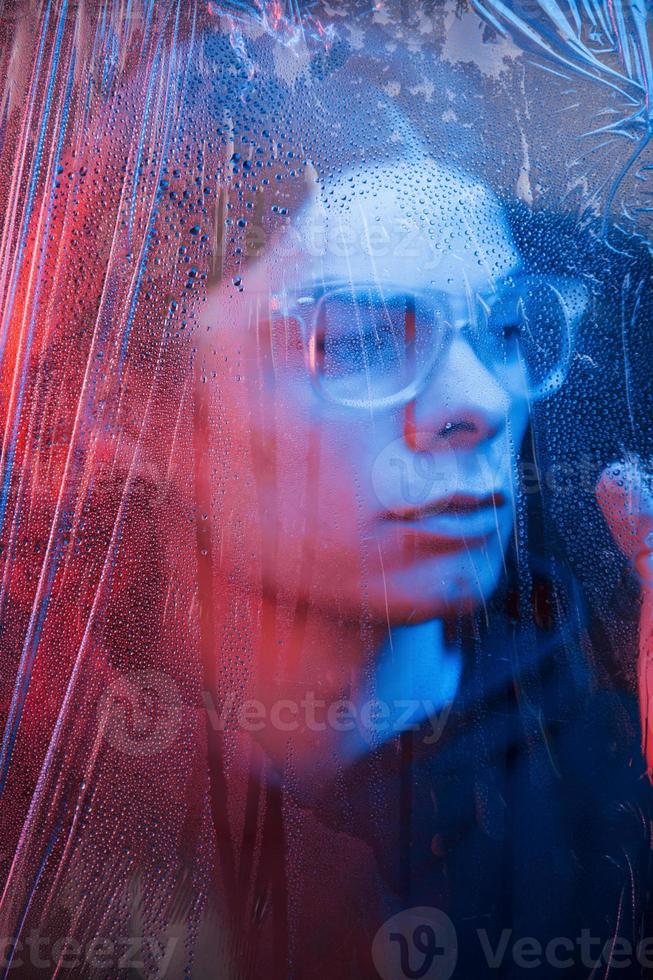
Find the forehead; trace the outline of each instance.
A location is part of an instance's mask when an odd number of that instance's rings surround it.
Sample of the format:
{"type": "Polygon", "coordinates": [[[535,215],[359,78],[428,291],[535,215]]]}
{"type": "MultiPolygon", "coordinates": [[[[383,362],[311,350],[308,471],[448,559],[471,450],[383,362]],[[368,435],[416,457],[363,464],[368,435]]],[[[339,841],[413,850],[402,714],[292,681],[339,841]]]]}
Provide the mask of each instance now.
{"type": "Polygon", "coordinates": [[[429,286],[448,292],[483,288],[517,268],[520,260],[503,211],[491,189],[460,172],[437,165],[432,159],[426,158],[415,162],[401,161],[366,166],[362,164],[317,185],[285,236],[292,238],[281,250],[285,260],[276,271],[286,284],[336,281],[388,281],[410,288],[429,286]]]}

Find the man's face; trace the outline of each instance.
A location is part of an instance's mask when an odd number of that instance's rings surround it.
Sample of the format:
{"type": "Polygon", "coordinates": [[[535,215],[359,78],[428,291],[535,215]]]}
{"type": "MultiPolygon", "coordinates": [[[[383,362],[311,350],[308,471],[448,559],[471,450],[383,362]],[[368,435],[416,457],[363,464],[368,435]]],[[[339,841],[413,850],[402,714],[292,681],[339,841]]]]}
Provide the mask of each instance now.
{"type": "Polygon", "coordinates": [[[203,351],[212,424],[206,463],[213,471],[222,561],[244,582],[291,599],[304,600],[343,616],[358,616],[362,609],[382,623],[413,622],[475,607],[495,589],[514,518],[513,470],[529,414],[526,393],[489,364],[480,325],[472,339],[466,328],[474,310],[492,300],[520,263],[499,203],[485,187],[427,160],[414,167],[402,161],[357,168],[320,186],[244,275],[241,289],[223,284],[210,292],[203,317],[208,330],[203,351]],[[387,324],[387,307],[403,311],[401,331],[361,345],[360,336],[371,324],[387,324]],[[404,398],[393,399],[395,375],[404,383],[419,378],[404,398]],[[414,336],[427,323],[420,348],[414,336]]]}

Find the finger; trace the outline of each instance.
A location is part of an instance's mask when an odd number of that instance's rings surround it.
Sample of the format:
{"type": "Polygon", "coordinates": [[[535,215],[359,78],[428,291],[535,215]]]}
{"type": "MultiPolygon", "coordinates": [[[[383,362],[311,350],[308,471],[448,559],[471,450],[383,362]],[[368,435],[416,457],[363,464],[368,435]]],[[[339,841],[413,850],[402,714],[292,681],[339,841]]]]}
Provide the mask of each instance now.
{"type": "Polygon", "coordinates": [[[653,585],[653,470],[643,465],[637,457],[632,456],[609,464],[602,473],[596,488],[596,497],[605,519],[617,544],[646,583],[653,585]]]}

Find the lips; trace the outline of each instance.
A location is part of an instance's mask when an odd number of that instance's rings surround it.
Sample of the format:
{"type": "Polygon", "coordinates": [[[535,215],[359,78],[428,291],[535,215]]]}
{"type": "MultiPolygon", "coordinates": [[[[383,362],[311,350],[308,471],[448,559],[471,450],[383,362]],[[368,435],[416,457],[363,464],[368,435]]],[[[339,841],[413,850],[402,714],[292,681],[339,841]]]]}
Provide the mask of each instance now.
{"type": "Polygon", "coordinates": [[[457,516],[463,518],[470,515],[489,512],[493,514],[498,510],[504,507],[506,502],[505,496],[500,491],[480,496],[469,494],[452,494],[438,500],[428,502],[419,506],[392,510],[383,515],[383,520],[393,520],[413,523],[441,515],[457,516]]]}
{"type": "Polygon", "coordinates": [[[505,495],[499,492],[483,495],[457,493],[421,505],[387,512],[383,517],[401,536],[404,555],[445,554],[483,546],[496,534],[499,527],[505,523],[507,512],[505,495]]]}

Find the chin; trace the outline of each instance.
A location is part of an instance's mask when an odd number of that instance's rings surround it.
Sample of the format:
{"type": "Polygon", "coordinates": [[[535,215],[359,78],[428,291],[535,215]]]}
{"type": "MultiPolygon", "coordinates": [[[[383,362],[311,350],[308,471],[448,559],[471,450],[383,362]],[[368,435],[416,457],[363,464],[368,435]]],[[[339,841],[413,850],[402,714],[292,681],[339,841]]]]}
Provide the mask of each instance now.
{"type": "Polygon", "coordinates": [[[496,547],[481,554],[477,552],[445,556],[424,561],[413,567],[386,576],[370,592],[374,608],[384,622],[396,625],[416,624],[431,619],[471,614],[492,596],[498,585],[501,575],[502,565],[500,548],[496,547]]]}

